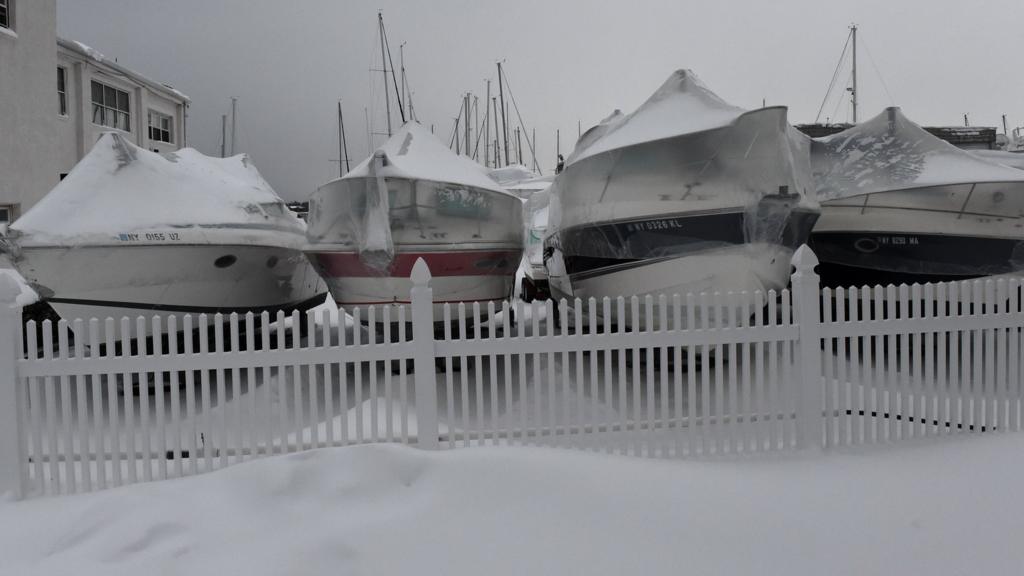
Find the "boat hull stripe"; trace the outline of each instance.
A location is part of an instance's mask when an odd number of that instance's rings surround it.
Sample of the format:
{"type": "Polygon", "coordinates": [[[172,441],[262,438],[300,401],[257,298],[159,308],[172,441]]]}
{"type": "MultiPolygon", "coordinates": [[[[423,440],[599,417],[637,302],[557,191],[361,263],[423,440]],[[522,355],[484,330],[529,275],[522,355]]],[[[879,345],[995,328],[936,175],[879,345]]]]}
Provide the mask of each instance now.
{"type": "Polygon", "coordinates": [[[385,277],[408,278],[417,260],[423,257],[433,277],[460,276],[507,276],[515,273],[522,255],[522,250],[476,250],[472,251],[426,252],[397,253],[389,268],[384,272],[368,266],[360,260],[358,252],[309,252],[310,259],[324,278],[385,277]]]}

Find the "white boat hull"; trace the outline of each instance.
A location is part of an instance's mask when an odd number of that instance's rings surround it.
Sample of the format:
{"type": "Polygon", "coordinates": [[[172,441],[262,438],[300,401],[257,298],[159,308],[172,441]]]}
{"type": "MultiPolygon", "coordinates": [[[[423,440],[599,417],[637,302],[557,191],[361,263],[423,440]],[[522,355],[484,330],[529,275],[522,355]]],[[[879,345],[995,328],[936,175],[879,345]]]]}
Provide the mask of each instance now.
{"type": "Polygon", "coordinates": [[[984,192],[993,196],[1001,191],[993,185],[978,185],[971,195],[972,186],[952,186],[945,188],[948,207],[936,201],[937,194],[928,189],[880,193],[825,203],[812,236],[812,245],[821,263],[819,271],[826,286],[938,282],[1021,272],[1024,268],[1024,199],[1005,193],[999,202],[986,199],[984,192]],[[966,206],[968,200],[980,205],[966,206]]]}
{"type": "Polygon", "coordinates": [[[132,318],[133,330],[136,317],[160,316],[166,329],[166,319],[169,315],[232,313],[290,310],[314,305],[322,300],[325,290],[322,282],[299,250],[284,247],[244,245],[134,245],[111,246],[53,247],[40,246],[22,247],[16,261],[17,268],[62,318],[70,322],[80,319],[132,318]]]}
{"type": "MultiPolygon", "coordinates": [[[[585,303],[592,297],[597,301],[598,317],[604,320],[602,298],[611,298],[612,324],[619,324],[616,299],[621,296],[625,299],[624,325],[630,329],[646,329],[644,318],[646,297],[651,296],[656,329],[660,315],[659,299],[664,295],[667,306],[667,319],[671,326],[675,313],[673,296],[680,295],[680,318],[684,327],[700,327],[705,319],[698,312],[702,292],[709,306],[713,304],[715,292],[720,294],[722,309],[732,311],[721,318],[727,325],[742,320],[740,313],[745,303],[751,313],[755,312],[755,302],[766,304],[771,290],[781,291],[788,284],[791,266],[792,249],[776,244],[756,243],[719,247],[703,253],[674,258],[650,260],[593,275],[574,275],[568,278],[572,292],[565,292],[565,281],[551,282],[552,294],[556,299],[580,297],[585,303]],[[631,311],[633,295],[639,300],[639,325],[631,311]],[[695,313],[690,318],[686,299],[688,294],[694,294],[695,313]],[[762,292],[761,299],[756,299],[755,292],[762,292]]],[[[714,326],[720,319],[711,313],[706,320],[714,326]]]]}

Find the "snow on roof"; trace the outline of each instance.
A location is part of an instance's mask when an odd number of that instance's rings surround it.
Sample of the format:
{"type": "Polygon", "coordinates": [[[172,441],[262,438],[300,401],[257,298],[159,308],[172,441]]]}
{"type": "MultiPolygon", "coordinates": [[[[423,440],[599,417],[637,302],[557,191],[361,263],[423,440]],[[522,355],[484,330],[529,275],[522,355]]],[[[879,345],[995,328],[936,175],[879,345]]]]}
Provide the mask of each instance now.
{"type": "Polygon", "coordinates": [[[119,133],[107,132],[101,136],[91,150],[60,183],[39,202],[11,225],[11,229],[40,241],[80,240],[136,230],[166,227],[233,225],[255,225],[293,228],[301,233],[304,229],[301,221],[285,208],[281,200],[244,154],[222,159],[209,157],[189,148],[166,154],[157,154],[135,146],[119,133]]]}
{"type": "MultiPolygon", "coordinates": [[[[500,192],[507,192],[502,188],[482,170],[480,165],[465,157],[457,155],[428,130],[416,122],[408,122],[397,131],[391,138],[375,151],[375,154],[382,153],[385,158],[385,166],[378,176],[426,180],[463,185],[500,192]]],[[[374,155],[371,155],[345,175],[342,179],[357,178],[366,178],[375,176],[371,168],[374,155]]]]}
{"type": "Polygon", "coordinates": [[[819,199],[826,200],[877,192],[942,185],[981,182],[1024,182],[1024,172],[988,161],[937,138],[903,115],[899,108],[891,107],[870,120],[833,135],[816,139],[812,146],[812,165],[819,199]]]}
{"type": "Polygon", "coordinates": [[[659,140],[690,133],[705,131],[726,126],[744,114],[744,110],[727,103],[706,87],[692,71],[682,69],[673,72],[658,90],[634,112],[625,116],[618,110],[581,136],[567,162],[569,164],[600,153],[645,142],[659,140]]]}
{"type": "Polygon", "coordinates": [[[191,102],[191,98],[180,91],[166,84],[155,81],[143,75],[122,66],[114,60],[109,59],[99,51],[79,41],[58,38],[58,46],[78,53],[98,63],[111,68],[155,90],[168,93],[185,102],[191,102]]]}

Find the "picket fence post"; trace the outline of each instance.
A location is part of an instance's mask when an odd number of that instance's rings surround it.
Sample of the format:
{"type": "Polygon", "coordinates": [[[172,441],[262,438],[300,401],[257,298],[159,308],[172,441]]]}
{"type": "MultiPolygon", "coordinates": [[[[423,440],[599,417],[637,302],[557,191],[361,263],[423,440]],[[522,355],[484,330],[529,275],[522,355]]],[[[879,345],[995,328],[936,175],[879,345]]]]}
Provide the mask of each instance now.
{"type": "Polygon", "coordinates": [[[796,321],[799,327],[798,354],[798,366],[797,439],[797,448],[815,450],[822,449],[823,423],[823,394],[821,369],[822,359],[820,328],[821,323],[820,308],[821,297],[819,277],[814,269],[819,263],[817,257],[807,245],[802,245],[794,254],[792,261],[795,271],[791,279],[796,321]]]}
{"type": "Polygon", "coordinates": [[[17,361],[18,342],[21,337],[21,306],[16,304],[16,299],[21,290],[17,282],[9,276],[0,274],[0,495],[8,494],[15,499],[20,499],[24,496],[26,480],[24,474],[24,465],[27,459],[23,439],[22,404],[22,392],[19,383],[17,361]]]}
{"type": "Polygon", "coordinates": [[[413,336],[414,362],[415,404],[417,423],[417,446],[424,449],[435,450],[439,448],[439,433],[436,382],[435,373],[435,352],[433,306],[433,291],[429,285],[431,275],[428,267],[423,259],[419,258],[413,267],[410,278],[413,284],[410,295],[413,336]]]}

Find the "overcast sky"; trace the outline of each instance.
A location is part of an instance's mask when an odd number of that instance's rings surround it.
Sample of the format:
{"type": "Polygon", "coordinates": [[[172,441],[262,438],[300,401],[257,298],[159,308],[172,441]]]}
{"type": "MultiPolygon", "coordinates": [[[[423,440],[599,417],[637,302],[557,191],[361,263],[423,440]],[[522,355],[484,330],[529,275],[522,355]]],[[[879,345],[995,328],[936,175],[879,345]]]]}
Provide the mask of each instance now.
{"type": "MultiPolygon", "coordinates": [[[[349,152],[353,165],[368,154],[366,113],[377,132],[385,131],[382,90],[379,49],[376,14],[382,9],[396,67],[401,43],[405,42],[405,62],[418,118],[447,142],[464,93],[471,90],[484,101],[485,79],[496,79],[495,63],[502,59],[527,129],[537,131],[538,159],[546,173],[554,166],[556,129],[561,131],[562,153],[571,151],[579,120],[585,129],[618,107],[627,113],[639,105],[676,68],[690,68],[724,99],[741,107],[787,104],[791,123],[814,121],[852,23],[859,24],[859,82],[862,120],[890,105],[901,105],[909,118],[926,125],[960,125],[966,112],[974,125],[998,126],[1006,113],[1011,127],[1024,124],[1024,76],[1018,66],[1024,39],[1024,0],[770,0],[733,1],[639,0],[618,1],[486,0],[375,1],[333,0],[58,0],[58,34],[86,43],[128,67],[190,94],[189,144],[207,154],[220,154],[220,115],[229,112],[231,96],[238,96],[238,151],[250,154],[265,177],[285,199],[306,199],[317,186],[338,173],[336,102],[343,101],[349,152]]],[[[848,100],[832,100],[822,115],[845,122],[849,116],[848,100]]]]}

